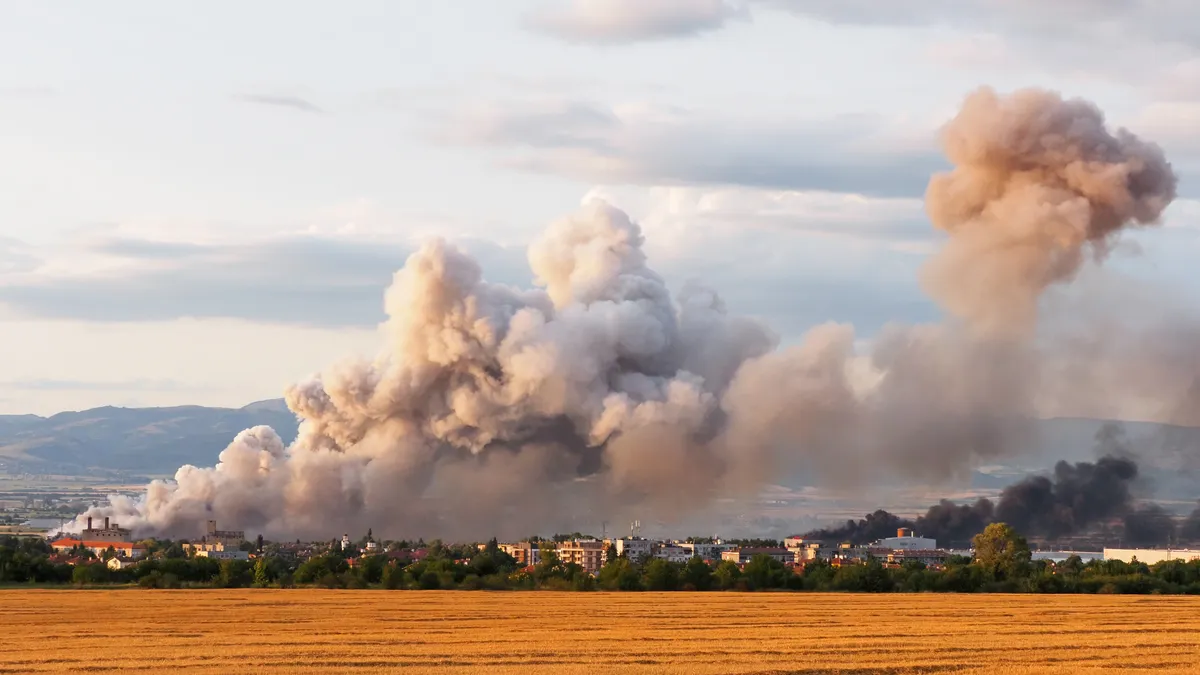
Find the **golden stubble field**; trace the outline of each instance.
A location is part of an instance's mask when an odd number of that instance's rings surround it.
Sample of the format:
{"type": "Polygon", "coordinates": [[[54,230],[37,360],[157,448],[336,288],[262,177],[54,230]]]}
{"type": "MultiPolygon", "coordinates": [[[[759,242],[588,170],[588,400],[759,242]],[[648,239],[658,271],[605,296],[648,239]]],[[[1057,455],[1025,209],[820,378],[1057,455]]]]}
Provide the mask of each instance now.
{"type": "Polygon", "coordinates": [[[797,673],[1046,673],[1200,673],[1200,598],[1131,596],[752,594],[685,593],[415,592],[288,590],[220,591],[122,590],[0,590],[0,673],[142,672],[147,673],[465,673],[477,674],[754,673],[777,675],[797,673]]]}

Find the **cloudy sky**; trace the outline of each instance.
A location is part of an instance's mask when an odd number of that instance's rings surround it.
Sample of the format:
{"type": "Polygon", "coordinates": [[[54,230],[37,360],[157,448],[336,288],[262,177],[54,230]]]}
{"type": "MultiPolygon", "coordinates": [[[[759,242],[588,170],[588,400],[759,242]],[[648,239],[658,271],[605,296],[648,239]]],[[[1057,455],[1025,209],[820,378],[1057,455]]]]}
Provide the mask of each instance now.
{"type": "Polygon", "coordinates": [[[935,132],[973,88],[1043,86],[1096,101],[1113,122],[1162,144],[1181,176],[1180,197],[1162,228],[1143,232],[1118,250],[1110,267],[1193,299],[1199,283],[1190,272],[1200,237],[1200,11],[1192,0],[515,0],[195,1],[65,1],[0,5],[0,211],[0,413],[46,413],[104,405],[240,404],[279,395],[286,384],[349,354],[374,352],[384,288],[417,242],[433,234],[451,238],[478,256],[493,280],[528,284],[523,242],[591,195],[606,196],[644,224],[652,263],[676,285],[697,277],[722,290],[732,310],[765,317],[787,340],[824,319],[849,321],[868,335],[888,320],[927,321],[938,313],[920,293],[915,273],[936,241],[920,202],[929,174],[943,167],[935,132]]]}

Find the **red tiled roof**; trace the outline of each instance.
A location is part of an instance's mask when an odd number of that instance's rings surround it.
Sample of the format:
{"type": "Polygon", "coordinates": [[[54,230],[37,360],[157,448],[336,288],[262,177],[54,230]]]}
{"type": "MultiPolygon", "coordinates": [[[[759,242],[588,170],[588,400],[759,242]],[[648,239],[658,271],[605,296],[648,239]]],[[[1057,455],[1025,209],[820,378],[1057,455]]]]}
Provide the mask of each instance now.
{"type": "Polygon", "coordinates": [[[128,542],[115,542],[99,540],[83,541],[73,538],[65,538],[51,542],[52,547],[56,548],[72,548],[81,544],[88,548],[105,548],[112,547],[117,550],[145,550],[145,545],[128,542]]]}

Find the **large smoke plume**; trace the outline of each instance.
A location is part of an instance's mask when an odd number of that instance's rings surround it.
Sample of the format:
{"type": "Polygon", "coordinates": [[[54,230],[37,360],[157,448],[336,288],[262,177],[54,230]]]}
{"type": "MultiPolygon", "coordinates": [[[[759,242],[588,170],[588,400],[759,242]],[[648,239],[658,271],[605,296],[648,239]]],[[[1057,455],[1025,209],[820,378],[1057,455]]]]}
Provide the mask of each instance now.
{"type": "Polygon", "coordinates": [[[813,328],[793,347],[778,349],[776,336],[758,321],[729,314],[715,291],[692,285],[675,297],[647,263],[641,229],[625,213],[603,202],[590,201],[575,215],[555,224],[528,248],[538,288],[523,290],[487,282],[477,262],[450,244],[433,240],[408,259],[386,296],[386,345],[376,360],[344,363],[286,391],[287,404],[302,420],[299,436],[289,448],[265,426],[244,431],[225,449],[214,468],[181,467],[173,482],[152,482],[142,500],[117,500],[93,513],[114,515],[141,533],[196,535],[207,517],[272,536],[324,536],[347,527],[448,536],[524,534],[583,512],[593,522],[633,509],[668,515],[710,503],[717,496],[754,492],[768,479],[798,472],[838,485],[888,471],[931,482],[962,475],[979,460],[1010,454],[1021,444],[1038,382],[1038,357],[1030,337],[1039,297],[1049,285],[1069,280],[1087,255],[1102,257],[1121,228],[1154,223],[1175,194],[1175,178],[1161,151],[1124,131],[1109,133],[1097,108],[1044,91],[1021,91],[1007,97],[985,89],[971,95],[942,136],[953,171],[933,177],[926,198],[931,221],[950,235],[927,269],[926,285],[954,319],[943,325],[888,327],[862,352],[850,326],[830,324],[813,328]]]}

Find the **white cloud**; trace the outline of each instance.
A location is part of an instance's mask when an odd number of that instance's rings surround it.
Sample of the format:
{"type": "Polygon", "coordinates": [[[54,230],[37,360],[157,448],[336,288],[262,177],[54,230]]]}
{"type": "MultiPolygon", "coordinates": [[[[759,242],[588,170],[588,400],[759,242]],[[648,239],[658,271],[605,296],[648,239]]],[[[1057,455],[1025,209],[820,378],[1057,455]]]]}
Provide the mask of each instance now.
{"type": "Polygon", "coordinates": [[[1138,133],[1161,144],[1170,151],[1169,158],[1181,158],[1193,161],[1200,156],[1200,135],[1196,131],[1200,129],[1200,101],[1162,101],[1149,104],[1130,122],[1130,126],[1138,133]]]}
{"type": "Polygon", "coordinates": [[[645,105],[604,105],[580,100],[545,100],[531,103],[497,102],[473,106],[443,121],[442,138],[455,142],[495,147],[504,164],[528,170],[568,176],[593,183],[653,185],[733,185],[796,190],[819,190],[895,197],[922,195],[930,173],[945,167],[933,139],[936,122],[914,122],[875,115],[847,115],[829,119],[762,119],[707,115],[679,108],[645,105]]]}
{"type": "Polygon", "coordinates": [[[742,0],[561,0],[544,4],[526,16],[526,25],[532,29],[570,42],[600,44],[614,44],[687,37],[719,29],[734,20],[749,18],[748,8],[742,0]]]}
{"type": "Polygon", "coordinates": [[[840,24],[918,26],[943,25],[1008,32],[1042,40],[1128,43],[1133,40],[1176,43],[1191,48],[1200,47],[1200,25],[1195,20],[1195,4],[1190,0],[1035,0],[893,0],[884,4],[873,0],[756,0],[759,4],[804,16],[840,24]]]}
{"type": "MultiPolygon", "coordinates": [[[[51,247],[30,250],[26,263],[7,272],[0,265],[0,305],[19,316],[111,322],[161,321],[185,317],[230,318],[308,326],[372,326],[383,319],[383,291],[417,244],[412,238],[382,238],[351,232],[338,236],[297,234],[255,239],[182,240],[119,235],[89,235],[51,247]]],[[[489,264],[489,273],[509,283],[528,279],[523,250],[507,248],[485,240],[460,237],[455,240],[489,264]]]]}

